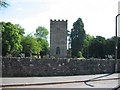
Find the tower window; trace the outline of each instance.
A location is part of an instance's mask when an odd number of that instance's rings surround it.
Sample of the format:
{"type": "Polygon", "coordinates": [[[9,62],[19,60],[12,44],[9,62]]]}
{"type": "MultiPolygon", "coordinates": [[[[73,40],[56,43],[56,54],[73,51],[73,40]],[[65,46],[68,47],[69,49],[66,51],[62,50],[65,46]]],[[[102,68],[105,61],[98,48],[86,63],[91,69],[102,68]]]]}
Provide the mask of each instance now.
{"type": "Polygon", "coordinates": [[[56,54],[59,55],[60,55],[60,47],[57,47],[56,50],[56,54]]]}

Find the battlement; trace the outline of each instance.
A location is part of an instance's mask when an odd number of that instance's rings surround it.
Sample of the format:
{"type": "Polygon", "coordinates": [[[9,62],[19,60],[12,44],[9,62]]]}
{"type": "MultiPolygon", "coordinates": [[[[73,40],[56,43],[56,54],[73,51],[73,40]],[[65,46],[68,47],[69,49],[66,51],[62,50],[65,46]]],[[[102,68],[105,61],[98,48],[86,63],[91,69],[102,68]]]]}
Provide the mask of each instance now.
{"type": "Polygon", "coordinates": [[[61,19],[63,20],[57,19],[59,20],[53,19],[55,20],[50,19],[51,22],[67,22],[69,20],[65,20],[61,19]]]}
{"type": "Polygon", "coordinates": [[[57,19],[59,20],[53,19],[55,20],[50,19],[50,56],[52,56],[62,58],[66,57],[67,53],[67,32],[66,34],[67,26],[67,20],[63,20],[57,19]]]}

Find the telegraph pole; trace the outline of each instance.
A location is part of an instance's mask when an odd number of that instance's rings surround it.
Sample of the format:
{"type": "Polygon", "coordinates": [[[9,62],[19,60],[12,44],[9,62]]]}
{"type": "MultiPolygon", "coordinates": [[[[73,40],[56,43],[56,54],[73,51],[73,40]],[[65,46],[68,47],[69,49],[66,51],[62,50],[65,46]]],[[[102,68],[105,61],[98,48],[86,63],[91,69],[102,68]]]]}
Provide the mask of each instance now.
{"type": "Polygon", "coordinates": [[[118,29],[117,31],[118,25],[118,18],[120,15],[120,14],[118,14],[115,19],[115,26],[116,24],[115,31],[115,71],[117,74],[118,70],[118,63],[117,65],[118,61],[117,59],[117,55],[118,51],[117,53],[118,49],[118,29]]]}

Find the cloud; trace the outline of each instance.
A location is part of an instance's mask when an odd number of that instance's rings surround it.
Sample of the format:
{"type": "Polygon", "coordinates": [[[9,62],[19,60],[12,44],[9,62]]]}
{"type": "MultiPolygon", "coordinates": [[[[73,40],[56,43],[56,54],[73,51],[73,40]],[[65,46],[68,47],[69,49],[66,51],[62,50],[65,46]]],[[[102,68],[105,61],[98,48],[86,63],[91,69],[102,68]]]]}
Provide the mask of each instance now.
{"type": "Polygon", "coordinates": [[[19,11],[22,11],[24,9],[20,7],[16,9],[19,11]]]}
{"type": "MultiPolygon", "coordinates": [[[[12,3],[22,3],[20,2],[24,3],[22,2],[27,3],[25,2],[30,3],[36,3],[40,2],[47,1],[47,0],[11,0],[12,3]]],[[[51,0],[48,0],[49,1],[51,0]]]]}
{"type": "Polygon", "coordinates": [[[21,26],[25,28],[26,32],[26,34],[28,34],[36,31],[36,28],[39,26],[43,26],[47,28],[49,31],[49,18],[47,18],[47,16],[40,14],[42,15],[37,15],[28,17],[21,20],[19,21],[21,22],[19,22],[21,26]]]}
{"type": "Polygon", "coordinates": [[[17,2],[17,0],[10,0],[11,3],[16,4],[17,2]]]}
{"type": "MultiPolygon", "coordinates": [[[[24,28],[25,27],[27,33],[34,32],[38,26],[45,26],[49,31],[50,29],[50,19],[68,19],[68,30],[71,30],[72,26],[72,25],[77,19],[77,18],[81,17],[82,18],[85,25],[85,28],[86,32],[95,35],[99,35],[108,36],[105,34],[109,31],[106,30],[111,30],[111,36],[113,35],[114,31],[114,25],[110,28],[108,27],[114,23],[112,20],[113,15],[110,13],[113,12],[106,9],[109,9],[104,7],[106,7],[106,3],[101,5],[101,3],[99,6],[100,0],[99,2],[95,2],[91,4],[91,2],[85,1],[87,0],[81,2],[79,1],[75,2],[71,0],[68,0],[63,1],[57,0],[58,1],[51,0],[51,2],[48,1],[47,3],[51,3],[51,8],[50,6],[49,11],[46,11],[33,16],[30,16],[21,20],[21,24],[24,28]],[[69,1],[69,3],[67,2],[69,1]],[[55,2],[52,2],[53,1],[55,2]]],[[[109,6],[111,5],[109,2],[109,6]]],[[[43,1],[45,2],[47,0],[43,1]]],[[[112,9],[112,8],[113,7],[109,8],[112,9]]]]}
{"type": "MultiPolygon", "coordinates": [[[[11,20],[18,23],[24,28],[25,28],[27,34],[28,33],[35,32],[36,28],[39,26],[45,26],[49,31],[50,29],[50,19],[63,19],[68,20],[68,30],[71,30],[73,24],[79,17],[82,18],[82,19],[84,23],[86,32],[92,35],[102,35],[108,37],[109,35],[109,37],[114,35],[114,17],[116,13],[117,15],[117,6],[116,8],[117,3],[112,0],[91,0],[93,1],[87,0],[28,0],[14,0],[12,1],[17,1],[16,3],[22,2],[26,4],[28,3],[26,2],[32,3],[36,3],[40,4],[40,8],[39,5],[38,4],[35,10],[36,12],[34,13],[33,9],[31,12],[33,12],[32,15],[29,13],[29,15],[26,15],[28,11],[25,11],[26,10],[22,9],[24,7],[20,7],[16,9],[19,11],[21,11],[24,10],[24,11],[23,16],[27,16],[19,19],[20,18],[13,19],[11,20]],[[49,8],[49,9],[44,10],[44,7],[44,6],[45,6],[49,8]],[[42,6],[43,7],[42,10],[44,11],[41,11],[40,9],[42,6]],[[42,5],[44,4],[45,5],[43,6],[42,5]]],[[[33,8],[36,6],[32,7],[33,8]]]]}

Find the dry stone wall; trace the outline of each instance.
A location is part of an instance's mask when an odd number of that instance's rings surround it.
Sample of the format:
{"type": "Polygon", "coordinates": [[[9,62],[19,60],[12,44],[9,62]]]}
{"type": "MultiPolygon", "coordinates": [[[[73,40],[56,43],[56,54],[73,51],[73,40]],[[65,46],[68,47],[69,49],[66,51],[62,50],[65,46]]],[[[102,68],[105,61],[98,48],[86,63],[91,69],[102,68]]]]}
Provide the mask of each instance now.
{"type": "MultiPolygon", "coordinates": [[[[2,73],[3,77],[14,77],[21,76],[19,77],[26,76],[24,77],[33,76],[53,76],[70,75],[75,75],[92,74],[109,73],[113,73],[114,71],[115,64],[115,60],[85,60],[69,59],[42,59],[26,58],[2,58],[2,73]]],[[[120,66],[120,60],[118,60],[118,66],[120,66]]],[[[119,73],[120,72],[120,68],[118,68],[119,73]]]]}

